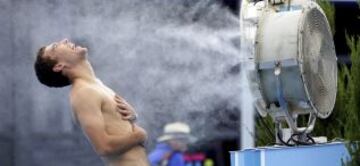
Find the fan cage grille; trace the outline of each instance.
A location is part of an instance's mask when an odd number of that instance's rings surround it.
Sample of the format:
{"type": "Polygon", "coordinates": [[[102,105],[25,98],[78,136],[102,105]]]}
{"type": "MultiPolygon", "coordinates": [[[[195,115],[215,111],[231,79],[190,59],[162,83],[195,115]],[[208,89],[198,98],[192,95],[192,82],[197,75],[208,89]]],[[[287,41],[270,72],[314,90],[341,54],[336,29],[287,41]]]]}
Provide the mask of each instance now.
{"type": "Polygon", "coordinates": [[[311,101],[316,110],[316,112],[320,118],[325,118],[330,115],[333,109],[335,101],[336,95],[337,85],[337,64],[336,55],[335,51],[331,32],[328,23],[324,14],[317,8],[312,8],[304,13],[303,27],[302,38],[302,48],[301,52],[303,64],[303,75],[306,80],[305,85],[307,88],[309,95],[311,101]]]}

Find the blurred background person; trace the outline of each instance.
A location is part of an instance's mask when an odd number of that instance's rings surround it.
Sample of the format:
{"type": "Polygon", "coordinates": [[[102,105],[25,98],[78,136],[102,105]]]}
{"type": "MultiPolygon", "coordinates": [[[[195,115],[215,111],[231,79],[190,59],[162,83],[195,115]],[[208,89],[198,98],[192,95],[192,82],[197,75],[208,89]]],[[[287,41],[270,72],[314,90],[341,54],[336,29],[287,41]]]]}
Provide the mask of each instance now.
{"type": "Polygon", "coordinates": [[[165,125],[163,131],[163,135],[158,138],[157,141],[158,142],[154,150],[150,152],[149,156],[148,156],[151,166],[185,166],[184,153],[188,149],[188,144],[195,141],[195,138],[190,134],[191,130],[189,126],[185,123],[179,122],[170,123],[165,125]]]}

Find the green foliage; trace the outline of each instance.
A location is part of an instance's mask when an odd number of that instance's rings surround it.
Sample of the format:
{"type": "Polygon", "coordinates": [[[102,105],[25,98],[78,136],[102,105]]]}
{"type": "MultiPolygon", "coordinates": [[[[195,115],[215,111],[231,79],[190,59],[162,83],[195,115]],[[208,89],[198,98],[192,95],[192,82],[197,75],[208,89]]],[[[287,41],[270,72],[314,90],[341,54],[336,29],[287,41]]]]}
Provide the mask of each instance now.
{"type": "Polygon", "coordinates": [[[336,102],[335,107],[331,116],[327,119],[323,120],[319,120],[314,130],[313,134],[317,136],[326,136],[330,139],[341,138],[349,141],[348,146],[349,151],[352,158],[352,161],[349,163],[343,164],[349,166],[356,166],[360,165],[360,150],[359,145],[356,141],[360,140],[360,96],[360,37],[346,37],[348,45],[351,51],[350,55],[352,64],[349,66],[344,65],[339,68],[338,75],[338,82],[336,102]]]}
{"type": "Polygon", "coordinates": [[[345,108],[346,112],[347,119],[347,123],[345,123],[345,129],[344,138],[352,141],[359,140],[360,140],[360,134],[359,130],[360,124],[359,119],[360,121],[360,109],[359,105],[360,101],[360,89],[358,85],[360,85],[360,46],[359,37],[355,38],[356,37],[347,37],[347,43],[351,51],[351,59],[352,65],[349,72],[348,73],[349,76],[347,84],[347,95],[349,95],[348,102],[345,108]]]}
{"type": "Polygon", "coordinates": [[[274,145],[275,143],[275,135],[272,134],[275,134],[275,129],[273,121],[271,117],[269,116],[266,117],[261,119],[261,117],[257,117],[256,119],[256,123],[255,130],[257,131],[256,134],[256,146],[261,146],[274,145]]]}
{"type": "Polygon", "coordinates": [[[332,115],[327,119],[318,121],[315,129],[313,133],[318,136],[322,135],[326,136],[331,139],[338,138],[342,138],[349,142],[348,147],[352,160],[352,161],[343,165],[350,166],[356,166],[360,165],[360,150],[359,145],[356,141],[360,141],[360,105],[359,107],[360,99],[360,37],[347,37],[347,43],[351,51],[350,57],[352,62],[351,67],[343,65],[339,68],[338,75],[338,88],[336,102],[334,110],[332,115]]]}
{"type": "Polygon", "coordinates": [[[360,147],[360,145],[358,141],[351,141],[347,144],[347,148],[349,152],[350,156],[352,160],[350,161],[346,161],[342,160],[342,165],[345,166],[359,166],[360,162],[360,157],[359,159],[360,153],[359,145],[360,147]]]}

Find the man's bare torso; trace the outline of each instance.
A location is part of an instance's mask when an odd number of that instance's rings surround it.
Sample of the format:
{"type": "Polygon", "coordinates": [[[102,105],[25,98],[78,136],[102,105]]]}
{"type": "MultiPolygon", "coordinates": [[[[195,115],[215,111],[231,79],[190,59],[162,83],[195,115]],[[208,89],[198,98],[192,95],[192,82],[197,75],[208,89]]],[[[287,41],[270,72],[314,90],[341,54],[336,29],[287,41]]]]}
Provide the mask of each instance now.
{"type": "MultiPolygon", "coordinates": [[[[101,103],[101,111],[103,118],[105,126],[105,130],[107,134],[112,135],[118,135],[118,136],[130,134],[134,129],[134,124],[128,121],[122,119],[122,115],[116,110],[116,103],[114,100],[115,93],[110,89],[104,85],[100,81],[96,84],[78,85],[77,87],[73,86],[72,92],[77,90],[79,88],[83,88],[83,86],[91,86],[92,89],[95,90],[102,100],[101,103]]],[[[146,153],[144,147],[140,145],[135,146],[129,150],[123,153],[105,156],[103,158],[109,166],[146,166],[148,165],[146,153]]]]}

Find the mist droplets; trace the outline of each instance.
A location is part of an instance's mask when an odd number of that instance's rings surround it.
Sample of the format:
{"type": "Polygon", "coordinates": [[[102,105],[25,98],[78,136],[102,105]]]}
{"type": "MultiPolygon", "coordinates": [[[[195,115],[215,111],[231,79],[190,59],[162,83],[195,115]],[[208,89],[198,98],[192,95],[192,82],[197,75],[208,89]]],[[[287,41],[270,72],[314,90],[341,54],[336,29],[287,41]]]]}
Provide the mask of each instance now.
{"type": "MultiPolygon", "coordinates": [[[[40,9],[31,13],[31,18],[35,20],[34,27],[33,36],[39,45],[66,37],[87,46],[89,50],[89,58],[95,69],[96,74],[104,83],[112,88],[134,105],[140,116],[139,123],[147,129],[149,136],[153,141],[161,133],[162,127],[165,123],[175,121],[184,121],[189,123],[195,136],[210,139],[214,136],[222,134],[226,130],[213,130],[217,125],[229,123],[233,128],[229,128],[227,132],[237,133],[238,129],[230,117],[218,111],[227,110],[235,114],[239,111],[241,87],[239,70],[234,70],[240,61],[239,42],[240,38],[238,17],[214,0],[201,0],[197,1],[189,0],[180,1],[176,0],[144,0],[94,1],[82,0],[74,1],[59,1],[38,3],[39,6],[32,6],[40,9]]],[[[38,45],[34,45],[35,51],[38,45]]]]}

